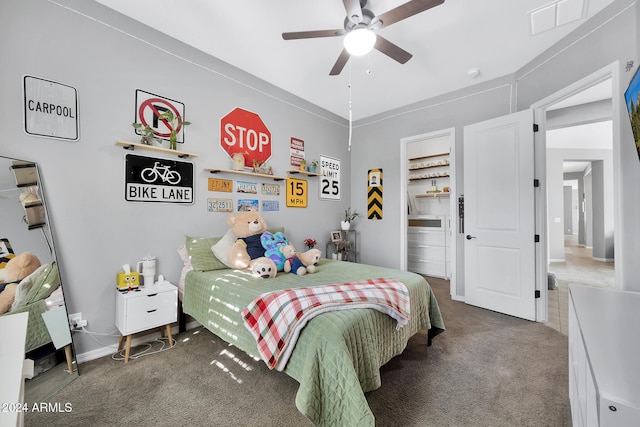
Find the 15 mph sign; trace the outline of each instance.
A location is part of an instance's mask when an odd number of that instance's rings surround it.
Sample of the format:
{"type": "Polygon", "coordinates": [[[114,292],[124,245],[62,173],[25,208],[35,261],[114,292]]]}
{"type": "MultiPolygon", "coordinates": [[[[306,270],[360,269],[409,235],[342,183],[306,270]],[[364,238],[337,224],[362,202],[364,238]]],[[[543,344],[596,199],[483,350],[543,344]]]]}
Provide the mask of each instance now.
{"type": "Polygon", "coordinates": [[[220,144],[222,148],[231,158],[234,153],[243,153],[246,167],[253,167],[254,160],[261,164],[265,162],[270,158],[272,153],[271,134],[269,130],[258,114],[237,107],[221,119],[221,137],[220,144]]]}

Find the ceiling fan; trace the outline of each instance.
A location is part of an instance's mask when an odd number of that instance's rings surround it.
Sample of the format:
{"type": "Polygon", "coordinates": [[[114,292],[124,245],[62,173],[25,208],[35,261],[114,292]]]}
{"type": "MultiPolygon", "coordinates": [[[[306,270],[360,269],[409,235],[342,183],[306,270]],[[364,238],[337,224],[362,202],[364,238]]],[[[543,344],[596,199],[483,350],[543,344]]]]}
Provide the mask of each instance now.
{"type": "MultiPolygon", "coordinates": [[[[370,44],[369,51],[373,47],[401,64],[406,63],[413,55],[374,32],[383,28],[444,3],[444,0],[412,0],[408,2],[377,16],[370,10],[365,8],[368,0],[343,0],[347,14],[344,21],[344,29],[292,32],[282,33],[283,40],[329,37],[345,36],[345,45],[349,44],[346,38],[355,38],[356,34],[365,36],[370,44]]],[[[349,59],[351,54],[345,46],[329,74],[338,76],[349,59]]]]}

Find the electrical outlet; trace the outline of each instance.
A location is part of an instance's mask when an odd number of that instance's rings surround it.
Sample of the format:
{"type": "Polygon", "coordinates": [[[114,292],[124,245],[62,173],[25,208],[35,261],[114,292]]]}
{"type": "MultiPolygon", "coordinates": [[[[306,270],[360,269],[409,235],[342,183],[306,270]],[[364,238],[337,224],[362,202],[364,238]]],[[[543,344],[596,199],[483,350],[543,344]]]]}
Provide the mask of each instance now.
{"type": "Polygon", "coordinates": [[[76,329],[82,327],[81,323],[83,322],[82,317],[82,313],[75,313],[69,315],[69,323],[72,329],[76,329]]]}

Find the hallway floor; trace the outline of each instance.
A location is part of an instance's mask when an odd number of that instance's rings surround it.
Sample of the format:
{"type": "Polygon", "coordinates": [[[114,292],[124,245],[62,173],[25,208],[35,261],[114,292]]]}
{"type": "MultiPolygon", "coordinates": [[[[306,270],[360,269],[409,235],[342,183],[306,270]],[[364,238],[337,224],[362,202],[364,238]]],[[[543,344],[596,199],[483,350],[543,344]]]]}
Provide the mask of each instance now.
{"type": "Polygon", "coordinates": [[[565,236],[565,262],[558,262],[550,263],[548,270],[556,276],[558,283],[558,289],[548,291],[549,319],[546,325],[555,329],[566,335],[568,334],[568,285],[573,284],[609,288],[614,287],[614,263],[598,261],[592,258],[592,250],[578,245],[578,238],[577,235],[565,236]]]}

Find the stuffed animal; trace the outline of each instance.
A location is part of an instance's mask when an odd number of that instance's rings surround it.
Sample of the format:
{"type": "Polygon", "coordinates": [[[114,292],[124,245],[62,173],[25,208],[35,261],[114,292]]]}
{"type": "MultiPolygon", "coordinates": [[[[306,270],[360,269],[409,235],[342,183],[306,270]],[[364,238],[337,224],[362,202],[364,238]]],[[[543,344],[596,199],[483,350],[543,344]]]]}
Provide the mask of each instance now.
{"type": "Polygon", "coordinates": [[[284,254],[280,251],[280,247],[289,244],[287,237],[281,232],[272,233],[266,230],[262,235],[260,240],[262,245],[265,249],[265,256],[274,261],[279,272],[284,271],[284,266],[285,258],[284,254]]]}
{"type": "Polygon", "coordinates": [[[303,253],[298,253],[298,256],[301,260],[306,266],[316,266],[321,257],[321,250],[313,248],[303,253]]]}
{"type": "Polygon", "coordinates": [[[267,227],[266,223],[260,214],[255,209],[230,215],[227,219],[227,223],[234,233],[237,238],[236,242],[229,248],[229,261],[236,269],[244,269],[250,267],[251,260],[265,256],[265,250],[260,241],[262,233],[266,231],[267,227]]]}
{"type": "Polygon", "coordinates": [[[265,257],[261,257],[251,261],[250,266],[253,276],[257,278],[271,278],[275,277],[277,273],[277,269],[274,263],[270,258],[265,257]]]}
{"type": "Polygon", "coordinates": [[[23,252],[8,261],[4,269],[0,269],[0,282],[9,283],[14,283],[19,282],[36,270],[41,266],[41,263],[37,256],[29,252],[23,252]]]}
{"type": "Polygon", "coordinates": [[[229,263],[235,268],[240,269],[251,269],[254,277],[266,278],[275,277],[277,270],[276,264],[269,258],[265,256],[265,251],[260,239],[267,226],[265,221],[257,211],[250,210],[231,215],[227,218],[227,222],[237,239],[230,248],[228,254],[229,263]]]}
{"type": "Polygon", "coordinates": [[[284,272],[290,272],[297,275],[304,275],[308,273],[313,273],[317,270],[314,265],[305,265],[299,256],[294,247],[294,246],[289,244],[280,247],[281,252],[283,253],[286,258],[284,265],[284,272]]]}

